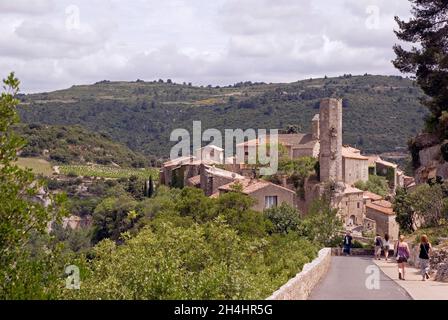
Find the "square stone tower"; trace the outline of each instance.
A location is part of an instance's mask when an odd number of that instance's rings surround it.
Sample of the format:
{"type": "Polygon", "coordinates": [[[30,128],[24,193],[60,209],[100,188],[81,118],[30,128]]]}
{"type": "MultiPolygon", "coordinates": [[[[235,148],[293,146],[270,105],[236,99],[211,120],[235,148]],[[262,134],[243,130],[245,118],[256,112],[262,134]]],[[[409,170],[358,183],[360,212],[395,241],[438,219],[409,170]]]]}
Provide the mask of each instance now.
{"type": "Polygon", "coordinates": [[[320,152],[319,156],[320,170],[320,178],[321,182],[339,182],[343,180],[342,171],[342,100],[328,98],[322,100],[320,104],[319,124],[320,130],[320,152]]]}
{"type": "Polygon", "coordinates": [[[320,138],[320,131],[319,118],[319,114],[317,114],[313,117],[312,122],[312,126],[311,124],[312,130],[312,138],[315,140],[319,140],[320,138]]]}

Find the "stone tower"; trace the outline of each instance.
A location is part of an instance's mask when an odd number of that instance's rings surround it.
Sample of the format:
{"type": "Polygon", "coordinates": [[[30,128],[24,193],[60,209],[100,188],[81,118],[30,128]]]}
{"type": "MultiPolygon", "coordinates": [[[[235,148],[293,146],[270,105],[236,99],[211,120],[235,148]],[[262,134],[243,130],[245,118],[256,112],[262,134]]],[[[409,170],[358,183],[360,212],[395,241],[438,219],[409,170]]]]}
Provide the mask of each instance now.
{"type": "Polygon", "coordinates": [[[342,101],[337,99],[332,99],[328,98],[321,101],[320,106],[319,124],[320,130],[320,152],[319,156],[320,170],[320,178],[321,182],[338,182],[342,181],[342,101]]]}
{"type": "Polygon", "coordinates": [[[319,118],[319,114],[317,114],[313,117],[312,122],[312,138],[315,140],[319,140],[320,136],[320,131],[319,118]]]}

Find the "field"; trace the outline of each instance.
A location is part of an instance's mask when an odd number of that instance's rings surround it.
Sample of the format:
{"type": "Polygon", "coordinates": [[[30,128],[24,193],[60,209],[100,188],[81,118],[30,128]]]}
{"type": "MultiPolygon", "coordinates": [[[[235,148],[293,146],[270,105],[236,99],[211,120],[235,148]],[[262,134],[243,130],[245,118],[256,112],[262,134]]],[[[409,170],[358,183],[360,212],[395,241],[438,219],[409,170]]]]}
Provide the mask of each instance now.
{"type": "Polygon", "coordinates": [[[59,167],[60,172],[61,174],[77,176],[92,177],[104,178],[115,179],[124,178],[128,178],[132,176],[137,176],[143,178],[149,178],[151,175],[153,179],[158,179],[158,173],[157,169],[142,169],[122,168],[107,166],[95,165],[91,166],[83,165],[64,165],[59,167]]]}
{"type": "Polygon", "coordinates": [[[51,176],[53,173],[53,169],[51,164],[47,161],[42,159],[36,158],[19,158],[17,162],[17,165],[22,168],[26,168],[30,169],[36,174],[40,174],[46,176],[51,176]]]}

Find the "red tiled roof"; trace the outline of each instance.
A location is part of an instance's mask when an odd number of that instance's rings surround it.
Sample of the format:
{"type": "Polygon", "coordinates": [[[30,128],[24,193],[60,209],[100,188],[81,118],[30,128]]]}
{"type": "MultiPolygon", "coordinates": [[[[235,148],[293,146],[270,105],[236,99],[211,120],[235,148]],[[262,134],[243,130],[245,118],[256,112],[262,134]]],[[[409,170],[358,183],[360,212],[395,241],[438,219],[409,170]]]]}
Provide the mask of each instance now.
{"type": "Polygon", "coordinates": [[[380,201],[375,201],[371,203],[366,204],[366,207],[376,211],[382,213],[386,215],[395,215],[395,213],[393,210],[392,205],[389,201],[383,200],[378,200],[380,201]]]}
{"type": "Polygon", "coordinates": [[[248,194],[250,194],[256,191],[264,188],[270,186],[274,186],[281,189],[285,190],[289,192],[294,193],[294,191],[289,189],[272,183],[264,180],[261,180],[247,179],[237,180],[228,184],[219,187],[219,190],[226,191],[231,191],[234,184],[238,183],[242,185],[243,189],[243,193],[248,194]]]}
{"type": "Polygon", "coordinates": [[[360,150],[349,146],[343,146],[342,149],[342,156],[346,158],[361,160],[369,160],[369,158],[361,155],[360,150]]]}
{"type": "Polygon", "coordinates": [[[376,201],[381,200],[384,198],[381,196],[376,194],[369,191],[365,191],[364,194],[364,198],[368,198],[372,200],[372,201],[376,201]]]}

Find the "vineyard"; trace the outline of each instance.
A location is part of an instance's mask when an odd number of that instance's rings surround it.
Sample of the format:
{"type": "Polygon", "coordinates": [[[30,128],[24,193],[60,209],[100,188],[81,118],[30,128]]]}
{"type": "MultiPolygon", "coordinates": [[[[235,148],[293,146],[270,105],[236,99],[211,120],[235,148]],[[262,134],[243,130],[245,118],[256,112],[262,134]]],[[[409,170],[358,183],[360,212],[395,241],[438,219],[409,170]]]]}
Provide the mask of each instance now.
{"type": "Polygon", "coordinates": [[[92,177],[105,178],[115,179],[124,178],[128,178],[132,176],[137,176],[143,178],[149,178],[151,175],[153,179],[158,179],[158,173],[157,169],[144,169],[122,168],[108,166],[94,165],[86,166],[88,165],[64,165],[59,167],[60,173],[65,175],[76,176],[92,177]]]}

